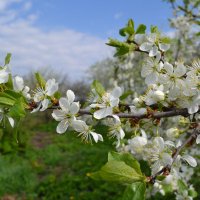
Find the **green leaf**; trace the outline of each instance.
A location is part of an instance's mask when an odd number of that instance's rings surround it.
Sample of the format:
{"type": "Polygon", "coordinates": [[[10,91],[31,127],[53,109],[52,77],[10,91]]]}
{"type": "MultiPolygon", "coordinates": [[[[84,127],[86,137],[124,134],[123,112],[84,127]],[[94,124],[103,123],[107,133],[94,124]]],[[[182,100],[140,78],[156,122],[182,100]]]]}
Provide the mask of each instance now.
{"type": "Polygon", "coordinates": [[[119,30],[119,34],[124,37],[124,36],[129,35],[133,35],[135,31],[134,30],[134,23],[132,19],[129,19],[127,26],[119,30]]]}
{"type": "Polygon", "coordinates": [[[17,100],[13,106],[13,107],[10,108],[9,115],[14,118],[19,118],[17,119],[24,117],[25,117],[26,113],[25,110],[25,106],[22,96],[21,98],[17,100]]]}
{"type": "Polygon", "coordinates": [[[143,182],[135,182],[128,186],[127,187],[124,193],[122,200],[145,200],[145,198],[146,184],[143,182]]]}
{"type": "Polygon", "coordinates": [[[133,92],[131,91],[127,91],[123,93],[120,97],[121,102],[123,100],[124,100],[129,96],[133,94],[133,92]]]}
{"type": "Polygon", "coordinates": [[[106,44],[110,46],[116,47],[120,47],[125,46],[124,42],[122,42],[116,39],[109,38],[109,42],[107,43],[106,44]]]}
{"type": "Polygon", "coordinates": [[[121,183],[133,183],[138,181],[142,181],[146,178],[145,177],[137,173],[135,169],[132,168],[124,162],[122,161],[110,160],[112,161],[107,162],[100,170],[100,171],[93,173],[91,176],[93,179],[109,181],[121,183]]]}
{"type": "Polygon", "coordinates": [[[12,76],[13,75],[9,74],[8,82],[4,84],[6,85],[5,86],[9,89],[13,89],[13,83],[12,76]]]}
{"type": "Polygon", "coordinates": [[[147,175],[145,176],[150,176],[151,174],[151,169],[147,161],[141,160],[139,161],[140,165],[140,168],[143,174],[147,175]]]}
{"type": "Polygon", "coordinates": [[[11,57],[11,53],[8,53],[5,58],[5,65],[9,64],[10,62],[11,57]]]}
{"type": "Polygon", "coordinates": [[[136,34],[144,34],[146,30],[146,26],[144,24],[140,24],[137,29],[136,32],[136,34]]]}
{"type": "Polygon", "coordinates": [[[105,92],[105,90],[101,83],[97,80],[94,80],[92,84],[92,86],[96,91],[99,96],[103,96],[103,95],[105,92]]]}
{"type": "Polygon", "coordinates": [[[7,90],[3,92],[0,92],[0,104],[3,105],[13,106],[15,104],[16,100],[22,97],[22,96],[21,94],[11,90],[7,90]]]}
{"type": "Polygon", "coordinates": [[[140,169],[140,165],[138,161],[129,153],[123,153],[113,152],[109,152],[108,155],[108,161],[114,161],[112,160],[118,161],[122,161],[124,162],[129,166],[135,170],[138,174],[142,175],[142,173],[140,169]]]}
{"type": "Polygon", "coordinates": [[[188,193],[190,197],[195,198],[199,195],[198,194],[195,190],[191,189],[189,189],[188,193]]]}
{"type": "Polygon", "coordinates": [[[38,83],[41,88],[45,88],[46,82],[45,80],[39,72],[37,72],[36,74],[35,72],[35,77],[38,83]]]}
{"type": "Polygon", "coordinates": [[[169,44],[171,41],[172,40],[168,37],[164,37],[160,38],[160,40],[161,43],[169,44]]]}
{"type": "Polygon", "coordinates": [[[156,26],[151,25],[151,29],[150,27],[151,33],[159,33],[158,27],[156,26]]]}
{"type": "Polygon", "coordinates": [[[7,97],[0,96],[0,104],[3,105],[13,106],[15,102],[16,101],[7,97]]]}
{"type": "Polygon", "coordinates": [[[180,192],[182,192],[188,189],[187,185],[180,179],[178,181],[178,187],[180,192]]]}
{"type": "Polygon", "coordinates": [[[61,93],[58,91],[54,93],[54,97],[57,99],[59,99],[61,97],[61,93]]]}
{"type": "Polygon", "coordinates": [[[131,27],[134,31],[134,21],[131,19],[129,19],[128,23],[128,27],[131,27]]]}
{"type": "Polygon", "coordinates": [[[114,57],[119,57],[124,55],[128,53],[129,53],[129,48],[127,47],[120,47],[122,48],[117,48],[117,50],[115,54],[114,53],[114,57]]]}

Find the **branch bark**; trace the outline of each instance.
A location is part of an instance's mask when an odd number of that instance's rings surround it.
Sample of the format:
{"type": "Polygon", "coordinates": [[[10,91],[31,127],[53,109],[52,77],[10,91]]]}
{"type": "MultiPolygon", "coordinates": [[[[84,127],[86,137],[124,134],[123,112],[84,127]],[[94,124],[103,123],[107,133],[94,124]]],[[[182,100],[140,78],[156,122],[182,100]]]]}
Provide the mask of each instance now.
{"type": "MultiPolygon", "coordinates": [[[[157,119],[170,117],[177,116],[186,116],[184,117],[191,115],[188,112],[187,108],[182,108],[184,109],[176,109],[169,111],[159,112],[155,112],[148,114],[141,114],[125,113],[116,113],[114,114],[121,118],[134,118],[139,119],[150,118],[157,119]]],[[[85,114],[89,115],[93,115],[92,114],[89,110],[81,109],[80,108],[79,114],[81,115],[85,115],[85,114]]],[[[107,117],[111,117],[113,116],[109,116],[107,117]]],[[[200,112],[200,108],[199,111],[197,112],[200,112]]]]}

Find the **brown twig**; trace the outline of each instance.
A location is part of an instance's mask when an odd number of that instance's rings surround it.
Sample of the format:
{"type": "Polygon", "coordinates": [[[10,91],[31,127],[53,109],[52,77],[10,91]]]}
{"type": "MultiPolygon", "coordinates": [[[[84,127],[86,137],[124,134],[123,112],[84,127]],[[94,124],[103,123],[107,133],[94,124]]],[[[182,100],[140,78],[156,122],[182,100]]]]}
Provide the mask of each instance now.
{"type": "MultiPolygon", "coordinates": [[[[160,112],[155,112],[150,114],[152,115],[145,114],[141,114],[125,113],[116,113],[114,114],[121,118],[135,118],[139,119],[150,118],[157,119],[170,117],[177,116],[186,116],[191,115],[187,112],[189,111],[185,108],[181,109],[174,109],[170,111],[160,112]]],[[[90,110],[80,109],[79,114],[81,115],[88,114],[86,115],[91,115],[93,114],[89,111],[90,110]]],[[[113,116],[109,116],[107,117],[111,117],[113,116]]],[[[199,111],[197,112],[200,112],[200,108],[199,111]]]]}

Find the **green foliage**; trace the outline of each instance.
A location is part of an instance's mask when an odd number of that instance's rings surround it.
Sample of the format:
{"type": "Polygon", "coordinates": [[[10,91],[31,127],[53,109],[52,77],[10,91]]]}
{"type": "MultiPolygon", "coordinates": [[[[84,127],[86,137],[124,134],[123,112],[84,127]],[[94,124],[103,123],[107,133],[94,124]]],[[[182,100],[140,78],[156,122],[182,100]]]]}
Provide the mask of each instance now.
{"type": "Polygon", "coordinates": [[[45,88],[46,81],[45,80],[39,72],[37,72],[36,74],[35,72],[35,77],[38,83],[41,88],[45,88]]]}
{"type": "Polygon", "coordinates": [[[11,59],[11,53],[8,53],[5,58],[5,65],[9,64],[11,59]]]}
{"type": "Polygon", "coordinates": [[[129,19],[127,26],[119,30],[119,34],[124,37],[125,36],[129,36],[134,34],[135,33],[134,26],[134,21],[131,19],[129,19]]]}
{"type": "Polygon", "coordinates": [[[14,118],[20,120],[18,119],[22,118],[26,116],[25,106],[24,105],[24,100],[22,96],[21,98],[20,98],[16,100],[14,105],[10,108],[9,113],[10,116],[14,118]]]}
{"type": "Polygon", "coordinates": [[[120,96],[120,100],[123,101],[124,100],[129,96],[133,94],[133,91],[127,91],[125,92],[120,96]]]}
{"type": "Polygon", "coordinates": [[[128,186],[127,187],[124,193],[122,200],[145,200],[145,198],[146,184],[143,182],[135,182],[128,186]]]}
{"type": "Polygon", "coordinates": [[[100,82],[96,80],[94,80],[92,84],[92,89],[93,87],[99,96],[103,96],[104,92],[105,94],[105,89],[104,88],[100,82]]]}
{"type": "Polygon", "coordinates": [[[144,34],[146,30],[146,26],[144,24],[140,24],[137,29],[136,32],[136,34],[144,34]]]}
{"type": "Polygon", "coordinates": [[[136,159],[129,153],[123,153],[113,152],[109,152],[108,155],[108,161],[121,161],[125,162],[126,165],[130,166],[130,167],[135,169],[136,172],[140,175],[142,175],[142,173],[140,169],[140,165],[136,159]]]}
{"type": "Polygon", "coordinates": [[[103,180],[116,182],[121,183],[132,183],[137,181],[144,180],[144,177],[138,174],[135,169],[132,168],[121,161],[109,161],[97,172],[92,174],[91,177],[94,179],[99,180],[103,180]]]}
{"type": "Polygon", "coordinates": [[[159,33],[158,27],[156,26],[151,25],[150,29],[151,33],[159,33]]]}
{"type": "Polygon", "coordinates": [[[100,180],[112,181],[120,183],[129,184],[139,181],[144,181],[145,179],[146,178],[142,175],[139,164],[129,153],[120,154],[112,152],[108,154],[108,161],[100,170],[100,171],[93,173],[91,176],[93,179],[100,180]]]}

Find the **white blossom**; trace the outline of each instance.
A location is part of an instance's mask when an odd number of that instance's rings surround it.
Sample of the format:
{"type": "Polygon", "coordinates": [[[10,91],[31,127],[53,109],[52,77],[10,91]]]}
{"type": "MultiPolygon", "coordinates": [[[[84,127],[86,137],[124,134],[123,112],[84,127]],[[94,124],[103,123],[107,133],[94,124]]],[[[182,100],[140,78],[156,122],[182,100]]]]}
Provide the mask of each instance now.
{"type": "Polygon", "coordinates": [[[9,82],[8,81],[10,72],[7,66],[6,66],[0,69],[0,84],[5,83],[9,82]]]}
{"type": "Polygon", "coordinates": [[[66,98],[60,98],[59,101],[59,105],[61,109],[54,110],[52,114],[52,117],[57,121],[59,121],[59,123],[56,129],[57,133],[63,134],[62,133],[66,132],[67,129],[69,125],[71,125],[74,120],[76,120],[76,115],[80,109],[79,102],[74,102],[75,98],[73,91],[69,90],[66,93],[66,98]]]}
{"type": "Polygon", "coordinates": [[[102,97],[101,96],[99,100],[97,100],[97,103],[94,103],[90,105],[90,107],[94,108],[98,108],[100,109],[94,112],[94,117],[97,119],[101,119],[113,114],[113,108],[118,106],[119,102],[119,98],[122,94],[122,89],[120,87],[116,87],[111,93],[108,92],[104,93],[102,97]]]}
{"type": "Polygon", "coordinates": [[[82,140],[86,142],[90,142],[92,141],[91,137],[92,135],[92,137],[96,143],[99,141],[103,141],[103,139],[102,135],[95,132],[90,129],[90,128],[84,121],[80,120],[73,120],[72,123],[72,127],[73,127],[75,131],[79,132],[79,136],[81,136],[82,140]]]}
{"type": "Polygon", "coordinates": [[[46,88],[40,88],[42,87],[37,88],[34,96],[34,101],[39,104],[38,105],[37,108],[36,108],[31,112],[37,112],[38,110],[43,111],[47,109],[50,102],[51,101],[47,98],[50,97],[58,90],[58,83],[54,80],[56,79],[50,79],[46,82],[45,87],[46,88]]]}
{"type": "Polygon", "coordinates": [[[122,140],[124,138],[125,134],[121,126],[122,125],[120,119],[117,115],[112,115],[113,119],[113,122],[109,124],[109,131],[108,135],[112,138],[112,137],[116,137],[117,138],[117,142],[116,147],[117,149],[120,145],[120,140],[122,140]]]}
{"type": "Polygon", "coordinates": [[[149,58],[149,60],[148,58],[142,68],[141,72],[141,76],[145,78],[145,83],[148,84],[154,84],[158,82],[160,70],[162,69],[163,65],[162,63],[158,63],[160,62],[156,59],[153,59],[149,58]]]}
{"type": "Polygon", "coordinates": [[[15,76],[13,79],[13,89],[18,92],[22,92],[23,96],[27,98],[28,99],[32,98],[31,97],[29,93],[27,93],[31,90],[30,89],[29,87],[24,85],[24,81],[22,77],[18,76],[15,76]]]}
{"type": "Polygon", "coordinates": [[[158,86],[154,84],[150,87],[150,89],[147,93],[144,98],[144,100],[147,106],[148,105],[152,105],[156,103],[164,100],[165,99],[165,95],[163,91],[163,85],[158,86]]]}
{"type": "Polygon", "coordinates": [[[8,115],[4,110],[3,108],[0,108],[0,122],[4,121],[5,118],[7,118],[12,128],[13,126],[14,128],[15,123],[13,118],[8,115]]]}

